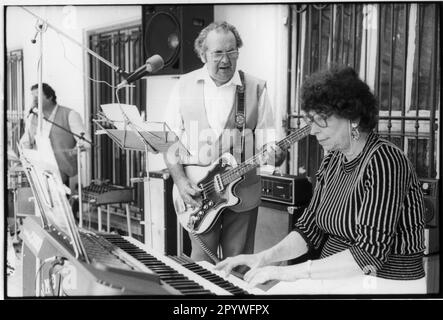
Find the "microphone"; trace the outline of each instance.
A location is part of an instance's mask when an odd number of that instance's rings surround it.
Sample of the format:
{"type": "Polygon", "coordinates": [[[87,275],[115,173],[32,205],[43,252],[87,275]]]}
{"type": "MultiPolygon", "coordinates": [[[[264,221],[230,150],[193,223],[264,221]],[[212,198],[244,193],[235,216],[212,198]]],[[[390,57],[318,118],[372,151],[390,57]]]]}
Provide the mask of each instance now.
{"type": "Polygon", "coordinates": [[[37,111],[37,107],[36,106],[32,106],[29,111],[27,117],[28,117],[32,114],[36,114],[37,116],[36,109],[37,111]]]}
{"type": "Polygon", "coordinates": [[[127,76],[127,78],[120,83],[117,87],[117,89],[118,89],[139,79],[145,76],[150,73],[154,73],[158,71],[163,68],[164,64],[164,62],[161,56],[159,55],[154,55],[147,59],[145,64],[127,76]]]}
{"type": "Polygon", "coordinates": [[[33,39],[31,39],[31,43],[34,44],[36,43],[36,39],[38,35],[38,30],[35,34],[33,39]]]}

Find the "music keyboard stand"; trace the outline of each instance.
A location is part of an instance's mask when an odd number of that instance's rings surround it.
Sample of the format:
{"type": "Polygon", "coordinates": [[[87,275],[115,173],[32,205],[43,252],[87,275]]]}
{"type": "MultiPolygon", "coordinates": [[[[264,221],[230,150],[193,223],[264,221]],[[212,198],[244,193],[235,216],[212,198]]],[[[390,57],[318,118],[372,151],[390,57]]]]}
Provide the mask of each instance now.
{"type": "MultiPolygon", "coordinates": [[[[150,201],[150,193],[149,161],[148,157],[149,153],[157,154],[160,153],[166,153],[172,147],[176,148],[176,152],[181,156],[190,156],[189,152],[180,141],[175,133],[163,122],[145,122],[146,126],[143,128],[133,123],[126,117],[123,111],[124,119],[123,130],[121,122],[111,120],[102,113],[98,113],[99,119],[93,119],[102,132],[108,135],[121,149],[133,151],[141,151],[145,153],[145,163],[146,173],[143,179],[144,187],[144,221],[140,223],[144,224],[145,243],[149,237],[149,244],[153,245],[152,217],[150,201]],[[104,127],[101,122],[105,122],[114,126],[115,128],[104,127]],[[145,130],[149,127],[156,128],[155,130],[145,130]]],[[[130,223],[129,212],[128,214],[128,229],[130,223]]]]}

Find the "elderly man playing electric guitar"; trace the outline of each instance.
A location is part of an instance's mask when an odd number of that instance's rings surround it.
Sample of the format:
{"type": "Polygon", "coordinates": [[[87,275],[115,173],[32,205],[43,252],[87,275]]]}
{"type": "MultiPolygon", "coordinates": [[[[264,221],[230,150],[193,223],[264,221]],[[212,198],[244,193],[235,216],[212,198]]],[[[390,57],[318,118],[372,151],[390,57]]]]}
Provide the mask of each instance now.
{"type": "Polygon", "coordinates": [[[284,161],[285,154],[278,144],[274,143],[278,135],[274,118],[268,96],[265,82],[237,69],[237,62],[242,41],[236,28],[227,22],[211,24],[202,30],[195,42],[195,50],[204,64],[202,68],[182,76],[172,91],[167,111],[166,122],[177,134],[189,151],[191,155],[185,159],[176,157],[173,151],[165,155],[165,161],[174,181],[174,204],[177,216],[182,225],[190,234],[192,249],[191,258],[196,261],[218,262],[217,253],[220,245],[223,258],[240,254],[253,252],[258,207],[260,202],[260,179],[255,169],[263,163],[278,166],[284,161]]]}

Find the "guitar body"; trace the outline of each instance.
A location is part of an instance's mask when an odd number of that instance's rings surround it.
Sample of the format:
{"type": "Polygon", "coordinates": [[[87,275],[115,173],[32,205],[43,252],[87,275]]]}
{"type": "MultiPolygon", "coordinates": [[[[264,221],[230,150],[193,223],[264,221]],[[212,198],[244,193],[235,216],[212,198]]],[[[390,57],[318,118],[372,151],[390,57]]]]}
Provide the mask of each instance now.
{"type": "Polygon", "coordinates": [[[237,166],[235,159],[231,154],[225,153],[211,164],[208,166],[198,166],[190,165],[183,167],[187,176],[191,181],[204,190],[202,193],[202,206],[198,208],[191,207],[183,201],[176,185],[173,188],[173,197],[174,207],[180,224],[189,232],[193,231],[197,234],[201,234],[211,229],[221,213],[226,207],[230,207],[239,203],[240,199],[236,197],[233,191],[235,186],[242,178],[237,179],[225,186],[221,181],[221,176],[228,171],[237,166]]]}
{"type": "MultiPolygon", "coordinates": [[[[207,166],[189,165],[184,167],[185,173],[190,180],[203,190],[202,195],[202,205],[198,208],[194,208],[186,205],[179,193],[178,188],[174,184],[173,191],[173,198],[174,206],[179,222],[187,231],[201,234],[208,231],[213,226],[220,214],[226,207],[230,207],[237,204],[241,201],[235,194],[234,188],[238,182],[242,180],[245,173],[256,168],[260,165],[256,155],[240,164],[237,163],[233,155],[225,153],[211,164],[207,166]]],[[[291,144],[308,135],[310,131],[310,124],[304,127],[295,131],[275,144],[283,150],[287,150],[291,144]]],[[[262,150],[261,155],[268,151],[262,150]]]]}

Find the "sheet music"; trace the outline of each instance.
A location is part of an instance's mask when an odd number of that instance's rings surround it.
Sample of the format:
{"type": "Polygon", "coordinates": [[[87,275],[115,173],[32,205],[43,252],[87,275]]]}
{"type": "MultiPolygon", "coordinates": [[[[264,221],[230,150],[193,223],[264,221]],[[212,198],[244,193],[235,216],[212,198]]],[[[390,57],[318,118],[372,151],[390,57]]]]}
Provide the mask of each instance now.
{"type": "Polygon", "coordinates": [[[57,229],[60,235],[68,239],[77,258],[82,257],[87,258],[84,248],[79,237],[74,216],[66,195],[66,189],[70,189],[63,184],[53,150],[50,143],[49,137],[37,135],[36,138],[37,149],[28,149],[20,148],[20,158],[30,183],[34,197],[36,198],[40,213],[46,228],[53,226],[57,229]]]}
{"type": "Polygon", "coordinates": [[[127,118],[138,130],[149,131],[148,127],[141,116],[137,106],[133,105],[125,104],[111,103],[113,104],[107,104],[101,105],[103,112],[107,118],[113,122],[117,129],[122,130],[133,130],[132,126],[125,126],[126,119],[124,115],[126,115],[127,118]]]}
{"type": "Polygon", "coordinates": [[[113,103],[101,105],[104,115],[108,121],[112,122],[116,129],[104,129],[102,133],[107,133],[121,148],[125,149],[138,150],[142,151],[146,148],[144,142],[150,145],[152,153],[165,152],[174,144],[177,146],[179,153],[185,156],[189,154],[187,150],[179,140],[175,133],[169,128],[165,122],[144,121],[139,112],[138,108],[134,105],[113,103]]]}
{"type": "Polygon", "coordinates": [[[36,134],[35,138],[36,144],[37,149],[27,149],[23,148],[22,151],[27,159],[31,160],[34,165],[43,170],[50,170],[53,174],[58,176],[61,180],[61,178],[57,162],[51,144],[49,137],[36,134]]]}

